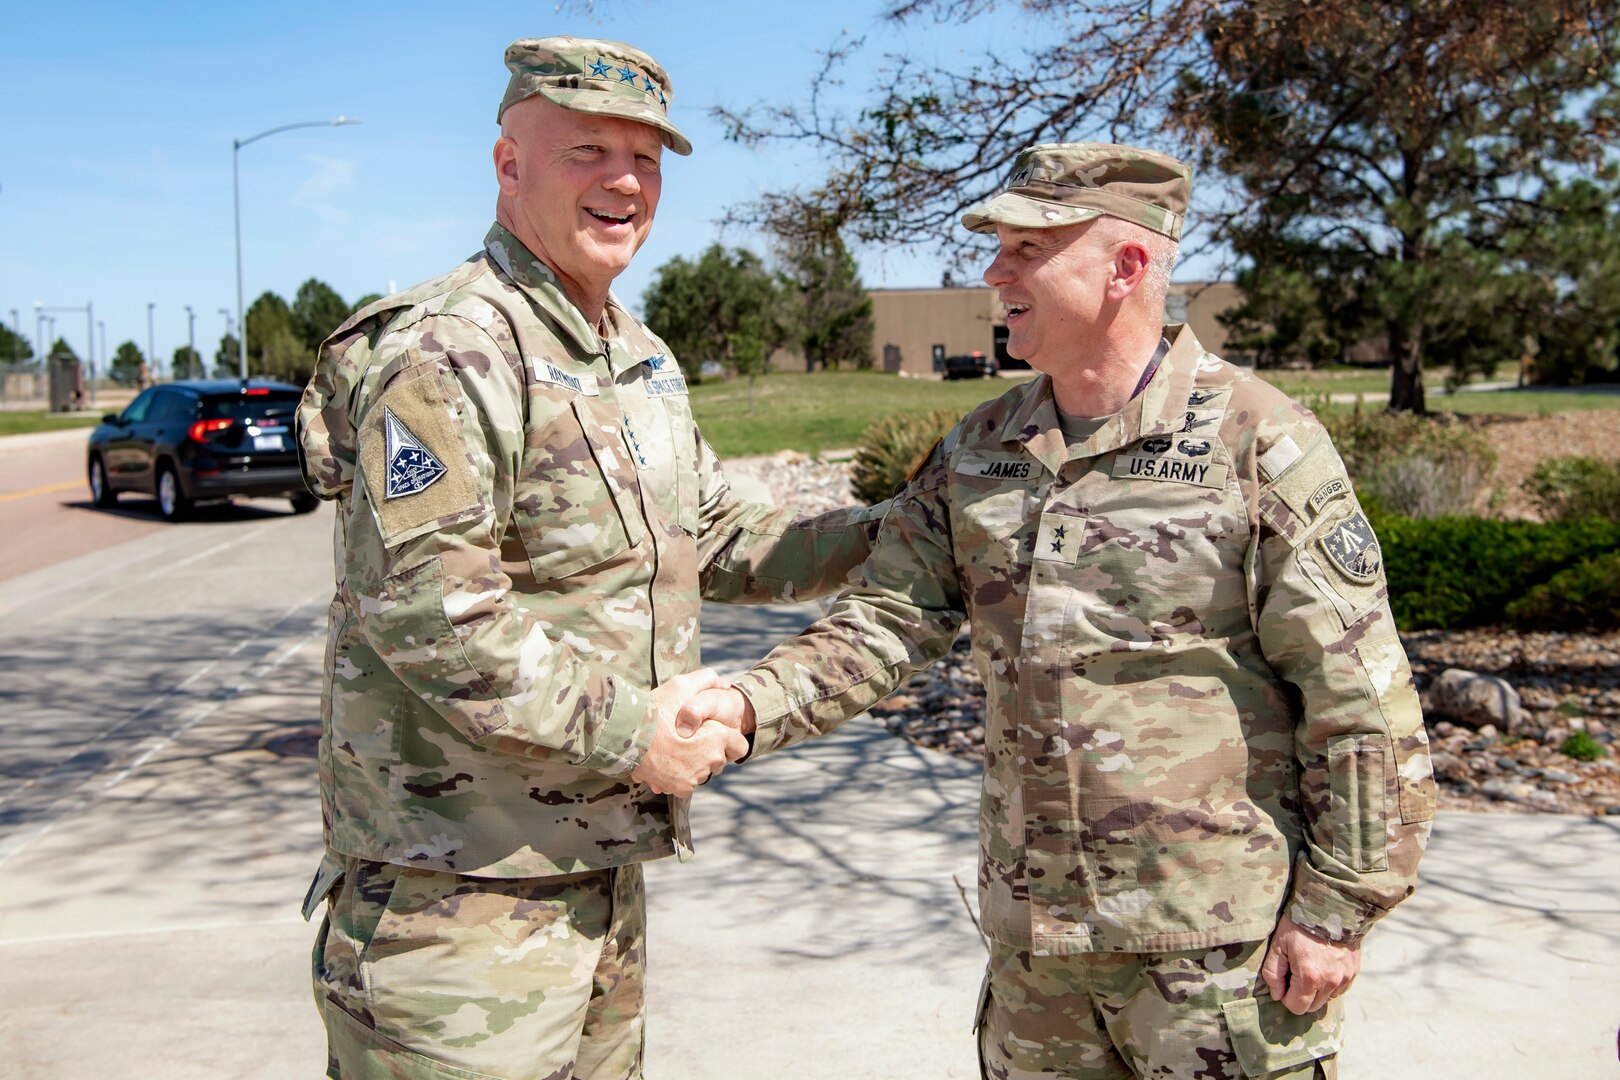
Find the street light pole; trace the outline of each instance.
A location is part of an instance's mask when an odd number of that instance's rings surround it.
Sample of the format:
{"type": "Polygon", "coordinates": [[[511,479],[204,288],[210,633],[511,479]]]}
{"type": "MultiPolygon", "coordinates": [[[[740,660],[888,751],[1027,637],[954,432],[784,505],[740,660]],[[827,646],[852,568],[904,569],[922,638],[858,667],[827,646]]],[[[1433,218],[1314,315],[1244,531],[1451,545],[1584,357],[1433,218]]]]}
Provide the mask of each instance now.
{"type": "MultiPolygon", "coordinates": [[[[12,325],[12,367],[14,371],[20,364],[21,329],[20,324],[20,319],[17,309],[10,309],[12,325]]],[[[7,385],[10,376],[9,372],[5,377],[0,377],[0,401],[5,401],[7,397],[7,385]]]]}
{"type": "Polygon", "coordinates": [[[93,308],[91,302],[87,300],[84,310],[87,318],[87,356],[90,375],[89,382],[89,402],[93,407],[96,397],[95,381],[96,377],[95,346],[93,308]]]}
{"type": "MultiPolygon", "coordinates": [[[[191,363],[200,363],[194,345],[194,335],[195,313],[190,305],[185,305],[184,309],[188,318],[188,355],[187,359],[189,372],[191,363]]],[[[206,376],[206,370],[202,373],[206,376]]]]}
{"type": "MultiPolygon", "coordinates": [[[[226,327],[226,338],[229,339],[235,335],[232,315],[228,309],[223,307],[217,310],[225,319],[226,327]]],[[[238,347],[240,351],[240,344],[238,340],[238,347]]]]}
{"type": "Polygon", "coordinates": [[[269,129],[244,139],[233,139],[233,198],[235,233],[236,273],[236,311],[239,330],[239,375],[244,380],[248,378],[247,363],[247,339],[245,317],[243,309],[243,285],[239,170],[239,155],[241,148],[269,136],[297,128],[332,126],[346,126],[361,123],[360,119],[341,115],[329,121],[313,121],[288,124],[269,129]]]}
{"type": "Polygon", "coordinates": [[[161,371],[161,366],[155,354],[153,327],[153,314],[156,302],[148,302],[146,306],[148,319],[148,346],[147,355],[152,377],[155,382],[160,377],[161,371]]]}

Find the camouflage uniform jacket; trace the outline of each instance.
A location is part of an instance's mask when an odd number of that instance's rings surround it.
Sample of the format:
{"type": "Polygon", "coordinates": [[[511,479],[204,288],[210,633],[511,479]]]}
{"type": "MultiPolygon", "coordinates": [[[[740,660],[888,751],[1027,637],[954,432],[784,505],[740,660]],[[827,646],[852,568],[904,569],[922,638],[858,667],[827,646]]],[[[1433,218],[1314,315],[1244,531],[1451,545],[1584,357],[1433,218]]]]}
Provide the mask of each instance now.
{"type": "Polygon", "coordinates": [[[650,740],[648,688],[699,666],[699,598],[765,602],[832,591],[867,554],[879,511],[860,508],[804,519],[732,498],[716,457],[694,424],[681,371],[662,343],[610,298],[603,340],[560,290],[552,273],[498,225],[481,252],[446,275],[363,308],[327,340],[298,413],[301,456],[312,491],[337,502],[337,594],[331,607],[319,766],[328,851],[474,876],[519,877],[569,873],[689,852],[685,802],[654,794],[629,778],[650,740]]]}
{"type": "Polygon", "coordinates": [[[979,888],[985,932],[1006,945],[1047,954],[1178,950],[1268,938],[1283,908],[1305,928],[1332,940],[1351,940],[1411,891],[1435,802],[1425,734],[1408,666],[1392,620],[1377,546],[1327,435],[1313,416],[1259,379],[1208,354],[1184,327],[1146,388],[1089,439],[1067,447],[1044,375],[972,411],[912,478],[889,512],[858,585],[822,620],[735,681],[757,711],[756,752],[767,752],[826,730],[873,703],[946,649],[966,617],[987,699],[979,888]]]}

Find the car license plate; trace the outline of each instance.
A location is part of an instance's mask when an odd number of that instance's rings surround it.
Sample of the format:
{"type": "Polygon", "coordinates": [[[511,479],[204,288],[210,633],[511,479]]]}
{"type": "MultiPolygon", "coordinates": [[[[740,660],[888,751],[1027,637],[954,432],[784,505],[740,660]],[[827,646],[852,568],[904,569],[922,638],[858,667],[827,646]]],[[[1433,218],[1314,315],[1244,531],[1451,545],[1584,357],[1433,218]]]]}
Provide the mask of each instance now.
{"type": "Polygon", "coordinates": [[[253,447],[255,451],[278,451],[284,449],[283,438],[280,434],[261,434],[254,436],[253,447]]]}

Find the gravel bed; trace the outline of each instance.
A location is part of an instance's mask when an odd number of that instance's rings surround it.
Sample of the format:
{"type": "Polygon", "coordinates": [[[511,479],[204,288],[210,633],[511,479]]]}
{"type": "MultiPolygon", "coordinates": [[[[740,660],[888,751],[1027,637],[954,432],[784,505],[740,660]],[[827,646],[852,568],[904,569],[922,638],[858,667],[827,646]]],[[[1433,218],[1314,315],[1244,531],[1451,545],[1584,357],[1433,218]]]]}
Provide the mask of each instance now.
{"type": "MultiPolygon", "coordinates": [[[[1446,668],[1458,667],[1503,678],[1515,687],[1531,719],[1520,731],[1472,730],[1433,715],[1425,706],[1442,807],[1466,810],[1620,815],[1620,657],[1620,633],[1518,633],[1483,629],[1450,632],[1428,631],[1401,635],[1421,695],[1446,668]],[[1561,752],[1568,738],[1582,730],[1602,749],[1598,761],[1578,761],[1561,752]]],[[[906,686],[871,710],[887,729],[925,747],[963,755],[982,755],[985,693],[964,635],[949,655],[911,678],[906,686]]],[[[1545,450],[1610,456],[1615,412],[1604,410],[1547,416],[1483,418],[1499,456],[1497,482],[1507,494],[1496,511],[1510,517],[1533,517],[1533,509],[1519,488],[1545,450]]],[[[791,451],[768,457],[726,461],[728,474],[757,476],[769,486],[779,504],[812,513],[851,503],[848,461],[824,461],[791,451]]]]}

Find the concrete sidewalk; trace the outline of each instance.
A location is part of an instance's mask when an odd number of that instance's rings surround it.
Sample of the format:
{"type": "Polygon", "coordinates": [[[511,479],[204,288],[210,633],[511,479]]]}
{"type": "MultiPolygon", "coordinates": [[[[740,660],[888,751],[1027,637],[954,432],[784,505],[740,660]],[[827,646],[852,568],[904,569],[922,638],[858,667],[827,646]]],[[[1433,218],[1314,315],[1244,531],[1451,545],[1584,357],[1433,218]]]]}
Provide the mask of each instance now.
{"type": "MultiPolygon", "coordinates": [[[[271,755],[265,741],[314,722],[322,648],[315,617],[306,637],[246,692],[175,737],[151,744],[140,767],[98,786],[90,799],[0,865],[0,1059],[5,1077],[311,1078],[321,1073],[324,1043],[309,997],[306,961],[313,932],[294,911],[317,860],[319,833],[312,760],[271,755]]],[[[976,764],[914,748],[862,718],[815,744],[727,772],[695,801],[698,858],[683,866],[670,859],[648,867],[651,928],[649,1070],[652,1079],[928,1080],[976,1075],[969,1025],[984,956],[952,874],[972,893],[978,775],[976,764]]],[[[1593,1080],[1616,1077],[1615,1026],[1620,1017],[1620,828],[1606,821],[1553,816],[1445,815],[1423,868],[1423,887],[1371,937],[1367,969],[1349,1001],[1353,1026],[1341,1076],[1391,1080],[1593,1080]]],[[[706,609],[705,658],[734,670],[819,613],[814,604],[794,608],[706,609]]]]}

